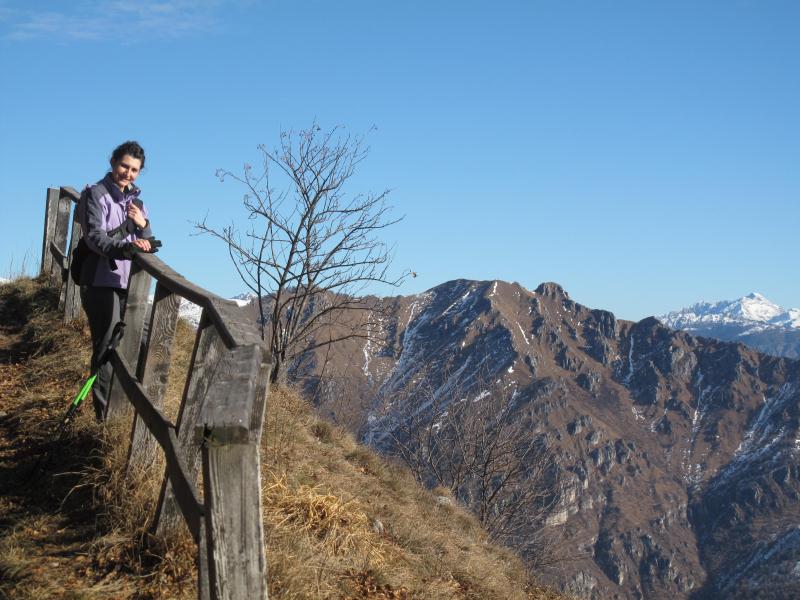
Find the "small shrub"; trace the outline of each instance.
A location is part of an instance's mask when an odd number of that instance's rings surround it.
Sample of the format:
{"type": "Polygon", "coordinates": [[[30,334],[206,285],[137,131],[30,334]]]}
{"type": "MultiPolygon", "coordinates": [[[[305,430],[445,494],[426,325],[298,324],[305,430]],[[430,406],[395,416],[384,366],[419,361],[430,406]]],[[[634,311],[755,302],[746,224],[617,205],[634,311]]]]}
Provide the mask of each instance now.
{"type": "Polygon", "coordinates": [[[326,421],[318,420],[312,424],[311,429],[312,434],[320,441],[324,443],[331,443],[333,435],[333,429],[331,424],[326,421]]]}
{"type": "Polygon", "coordinates": [[[385,475],[385,466],[382,460],[372,451],[366,447],[358,445],[355,449],[345,455],[346,460],[347,460],[370,475],[381,477],[385,475]]]}

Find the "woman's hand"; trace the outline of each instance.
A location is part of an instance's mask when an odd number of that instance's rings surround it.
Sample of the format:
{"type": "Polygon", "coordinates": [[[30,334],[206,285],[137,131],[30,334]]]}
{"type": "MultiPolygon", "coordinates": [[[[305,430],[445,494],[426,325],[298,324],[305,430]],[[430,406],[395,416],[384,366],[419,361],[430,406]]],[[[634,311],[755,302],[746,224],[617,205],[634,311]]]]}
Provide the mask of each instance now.
{"type": "Polygon", "coordinates": [[[138,228],[143,229],[146,225],[146,220],[141,210],[132,202],[128,205],[127,215],[135,224],[138,228]]]}
{"type": "Polygon", "coordinates": [[[151,245],[149,241],[145,239],[137,239],[130,242],[135,246],[144,252],[151,252],[151,245]]]}

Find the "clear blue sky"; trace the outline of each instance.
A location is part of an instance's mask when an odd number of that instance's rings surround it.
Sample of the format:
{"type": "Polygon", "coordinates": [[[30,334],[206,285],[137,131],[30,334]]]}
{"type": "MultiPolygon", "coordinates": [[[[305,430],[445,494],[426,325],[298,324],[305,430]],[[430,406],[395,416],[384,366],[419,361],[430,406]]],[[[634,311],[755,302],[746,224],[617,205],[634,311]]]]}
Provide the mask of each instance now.
{"type": "Polygon", "coordinates": [[[756,290],[785,307],[800,307],[800,35],[800,3],[792,1],[492,1],[198,1],[167,0],[46,2],[0,1],[0,276],[25,259],[38,266],[46,186],[72,185],[77,188],[103,177],[111,149],[125,139],[138,139],[147,151],[147,169],[138,180],[156,232],[165,243],[161,256],[187,277],[224,296],[244,291],[219,244],[193,235],[192,221],[204,218],[222,224],[240,213],[241,188],[215,179],[216,168],[238,169],[257,158],[256,144],[275,144],[280,128],[342,124],[355,133],[377,126],[370,138],[371,153],[353,183],[353,192],[393,188],[390,199],[404,221],[385,233],[396,246],[395,267],[419,273],[395,293],[416,293],[453,278],[508,279],[532,289],[542,281],[557,281],[579,302],[634,320],[706,300],[732,299],[756,290]]]}

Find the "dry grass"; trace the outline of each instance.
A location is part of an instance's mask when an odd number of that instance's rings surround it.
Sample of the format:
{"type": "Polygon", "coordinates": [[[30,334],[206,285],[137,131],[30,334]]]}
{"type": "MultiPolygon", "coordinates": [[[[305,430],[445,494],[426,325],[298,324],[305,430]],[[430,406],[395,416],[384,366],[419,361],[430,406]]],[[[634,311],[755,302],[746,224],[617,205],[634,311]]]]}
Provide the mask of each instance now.
{"type": "Polygon", "coordinates": [[[270,526],[315,540],[321,553],[330,556],[360,556],[364,562],[381,565],[385,563],[384,543],[375,533],[359,501],[353,499],[346,500],[329,493],[324,493],[322,485],[301,485],[293,489],[289,487],[285,476],[279,477],[269,471],[262,491],[264,503],[269,507],[270,526]]]}
{"type": "MultiPolygon", "coordinates": [[[[64,440],[54,441],[53,434],[69,402],[87,375],[90,355],[88,329],[82,320],[64,326],[55,311],[58,298],[37,280],[19,279],[0,288],[0,534],[0,598],[153,598],[193,596],[195,547],[188,535],[163,541],[148,534],[148,526],[158,494],[163,466],[156,463],[146,472],[125,476],[127,445],[120,422],[104,427],[94,424],[89,401],[81,410],[64,440]]],[[[175,345],[176,364],[188,365],[185,339],[175,345]]],[[[179,405],[180,392],[170,391],[172,405],[179,405]]]]}
{"type": "MultiPolygon", "coordinates": [[[[194,545],[187,532],[165,541],[148,533],[165,467],[158,460],[141,472],[125,474],[127,447],[121,422],[97,427],[85,408],[64,443],[54,446],[48,439],[69,399],[87,373],[89,354],[88,335],[84,324],[56,325],[53,294],[34,281],[19,280],[0,289],[0,532],[0,598],[195,598],[194,545]],[[25,483],[24,475],[44,449],[53,450],[53,459],[36,482],[25,483]]],[[[342,598],[352,599],[459,598],[562,598],[531,583],[520,561],[505,549],[493,546],[472,516],[451,503],[437,503],[435,494],[420,488],[404,468],[388,463],[356,442],[349,433],[319,418],[311,406],[292,390],[282,388],[270,390],[262,444],[262,496],[271,599],[342,598]]],[[[175,343],[164,413],[175,419],[193,346],[193,331],[181,323],[175,343]]]]}
{"type": "Polygon", "coordinates": [[[270,391],[263,443],[264,517],[272,598],[558,598],[529,580],[520,561],[507,550],[493,545],[473,517],[455,505],[437,502],[436,495],[419,487],[405,468],[387,462],[359,444],[346,431],[320,419],[306,401],[290,389],[281,388],[270,391]]]}

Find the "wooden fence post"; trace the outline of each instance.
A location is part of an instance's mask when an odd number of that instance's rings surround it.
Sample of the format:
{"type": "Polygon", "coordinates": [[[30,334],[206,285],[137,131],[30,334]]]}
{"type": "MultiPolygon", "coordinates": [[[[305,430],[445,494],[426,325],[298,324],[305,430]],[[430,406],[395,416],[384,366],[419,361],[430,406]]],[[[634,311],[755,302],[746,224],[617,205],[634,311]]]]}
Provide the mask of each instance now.
{"type": "Polygon", "coordinates": [[[198,542],[197,562],[198,578],[197,586],[198,590],[198,600],[211,600],[211,593],[209,577],[208,556],[207,547],[208,549],[205,520],[203,520],[200,529],[200,534],[198,542]]]}
{"type": "MultiPolygon", "coordinates": [[[[167,382],[173,341],[177,323],[180,297],[168,290],[160,281],[156,287],[152,310],[146,349],[142,359],[141,374],[139,378],[152,406],[160,410],[163,406],[163,397],[167,382]]],[[[126,471],[130,472],[145,468],[155,460],[157,452],[157,443],[145,424],[137,415],[133,428],[126,471]]]]}
{"type": "MultiPolygon", "coordinates": [[[[118,352],[132,365],[137,365],[142,337],[143,328],[151,282],[151,276],[138,265],[134,259],[131,266],[126,309],[124,319],[126,325],[125,332],[119,347],[118,352]]],[[[120,416],[126,416],[132,413],[132,408],[121,386],[116,385],[116,376],[112,379],[107,418],[114,418],[120,416]]]]}
{"type": "MultiPolygon", "coordinates": [[[[64,290],[62,285],[65,266],[64,258],[66,251],[71,202],[68,198],[62,198],[58,196],[55,201],[55,217],[52,223],[52,227],[48,226],[48,232],[51,236],[49,253],[51,254],[50,277],[50,282],[51,286],[60,288],[61,292],[61,300],[63,300],[64,290]],[[52,248],[56,248],[61,255],[59,258],[52,256],[52,248]]],[[[48,191],[48,197],[50,191],[60,192],[59,190],[51,188],[48,191]]]]}
{"type": "MultiPolygon", "coordinates": [[[[69,322],[79,316],[82,306],[80,298],[80,287],[74,283],[68,273],[66,282],[65,303],[64,301],[65,322],[69,322]]],[[[72,253],[78,242],[82,236],[82,227],[79,220],[78,205],[76,201],[73,213],[72,226],[69,246],[67,254],[68,262],[68,269],[71,265],[72,253]]],[[[62,196],[64,191],[62,187],[62,196]]]]}
{"type": "Polygon", "coordinates": [[[43,240],[42,256],[40,273],[50,273],[52,268],[53,258],[50,248],[50,244],[54,237],[58,213],[58,208],[59,190],[55,188],[48,188],[46,193],[45,214],[45,218],[43,240]]]}
{"type": "MultiPolygon", "coordinates": [[[[212,324],[205,311],[203,311],[196,336],[190,368],[185,385],[181,407],[176,424],[179,447],[178,451],[187,467],[190,477],[196,478],[198,474],[200,444],[195,438],[194,426],[197,422],[205,397],[221,363],[221,358],[226,350],[224,342],[217,329],[212,324]]],[[[165,477],[162,488],[154,521],[156,533],[163,535],[183,523],[180,509],[171,486],[165,477]]]]}
{"type": "Polygon", "coordinates": [[[261,512],[260,441],[269,375],[269,364],[262,362],[262,349],[257,345],[237,347],[227,352],[202,409],[196,428],[196,435],[203,439],[203,479],[209,579],[211,598],[215,600],[232,600],[242,598],[267,599],[266,563],[261,512]]]}

